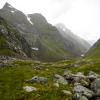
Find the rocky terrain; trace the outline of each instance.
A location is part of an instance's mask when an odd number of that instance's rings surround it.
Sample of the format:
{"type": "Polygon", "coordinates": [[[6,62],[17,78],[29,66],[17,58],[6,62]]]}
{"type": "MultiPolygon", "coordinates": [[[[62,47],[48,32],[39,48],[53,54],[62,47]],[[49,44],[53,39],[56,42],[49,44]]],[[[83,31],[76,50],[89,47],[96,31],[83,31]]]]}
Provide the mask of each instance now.
{"type": "Polygon", "coordinates": [[[96,60],[88,60],[84,59],[84,64],[82,60],[76,61],[78,60],[74,61],[70,60],[71,61],[63,61],[52,63],[48,63],[37,61],[28,60],[14,59],[9,58],[8,60],[2,60],[3,64],[6,64],[3,66],[1,66],[0,73],[0,99],[4,100],[8,99],[13,100],[37,100],[99,100],[100,98],[100,66],[100,61],[96,60]],[[76,65],[76,62],[78,66],[76,67],[77,66],[72,67],[72,64],[76,65]]]}
{"type": "Polygon", "coordinates": [[[68,29],[63,25],[61,24],[57,25],[56,27],[48,23],[44,16],[38,13],[26,15],[22,12],[16,9],[9,4],[7,2],[4,7],[0,10],[0,100],[100,100],[100,58],[99,60],[100,54],[100,40],[99,40],[89,49],[90,45],[84,40],[75,35],[68,29]]]}
{"type": "Polygon", "coordinates": [[[31,58],[33,56],[32,51],[30,46],[24,38],[20,33],[18,33],[20,32],[15,29],[10,25],[2,18],[0,16],[0,55],[9,56],[13,56],[21,58],[29,58],[27,57],[31,58]]]}

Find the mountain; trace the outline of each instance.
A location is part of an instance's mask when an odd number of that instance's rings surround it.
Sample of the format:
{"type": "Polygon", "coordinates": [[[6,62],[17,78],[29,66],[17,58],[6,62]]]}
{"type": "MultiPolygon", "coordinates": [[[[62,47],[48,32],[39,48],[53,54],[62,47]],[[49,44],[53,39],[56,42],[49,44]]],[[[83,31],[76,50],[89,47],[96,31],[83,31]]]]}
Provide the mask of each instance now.
{"type": "Polygon", "coordinates": [[[75,35],[72,36],[74,36],[73,38],[67,34],[66,33],[66,37],[70,37],[69,38],[65,38],[61,32],[54,26],[48,23],[44,16],[41,16],[43,15],[37,13],[33,14],[26,15],[22,12],[11,6],[10,4],[6,3],[2,9],[0,11],[0,16],[2,17],[16,29],[20,32],[20,33],[26,40],[33,50],[34,54],[39,60],[52,61],[61,60],[74,57],[77,57],[86,52],[90,46],[91,45],[87,45],[87,41],[86,43],[84,40],[80,39],[80,41],[75,41],[79,38],[75,39],[74,40],[75,35]],[[83,40],[85,42],[82,42],[83,40]]]}
{"type": "Polygon", "coordinates": [[[57,24],[56,27],[59,31],[63,37],[66,43],[66,48],[70,48],[68,49],[72,51],[71,52],[76,54],[79,55],[86,53],[90,47],[90,44],[88,42],[81,38],[77,36],[68,29],[66,28],[64,24],[57,24]],[[70,43],[70,47],[69,45],[70,43]],[[73,49],[72,50],[72,48],[73,48],[73,49]]]}
{"type": "Polygon", "coordinates": [[[100,57],[100,38],[89,50],[86,54],[86,55],[87,58],[91,58],[96,59],[94,58],[99,59],[100,57]]]}
{"type": "Polygon", "coordinates": [[[23,58],[31,58],[32,56],[32,51],[30,47],[26,41],[20,34],[17,30],[16,30],[10,25],[2,18],[0,16],[0,55],[10,56],[14,57],[23,58]]]}

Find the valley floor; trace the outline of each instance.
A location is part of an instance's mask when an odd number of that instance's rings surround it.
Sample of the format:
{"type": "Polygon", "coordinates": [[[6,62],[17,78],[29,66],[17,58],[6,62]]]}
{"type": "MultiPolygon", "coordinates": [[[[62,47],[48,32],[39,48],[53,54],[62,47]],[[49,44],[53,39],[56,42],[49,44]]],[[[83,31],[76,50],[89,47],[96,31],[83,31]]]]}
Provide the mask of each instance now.
{"type": "Polygon", "coordinates": [[[62,61],[54,63],[45,63],[37,61],[25,60],[14,60],[9,62],[9,63],[6,61],[0,62],[0,67],[1,65],[0,72],[0,100],[72,100],[72,91],[73,85],[68,83],[67,85],[65,84],[57,84],[53,81],[55,75],[59,75],[64,76],[64,72],[67,70],[69,70],[73,73],[81,72],[85,74],[86,75],[91,71],[93,71],[98,74],[100,74],[100,60],[95,60],[95,61],[90,59],[86,60],[87,59],[80,59],[82,60],[66,61],[62,61]],[[34,83],[34,84],[30,82],[26,82],[26,80],[28,80],[35,76],[42,77],[44,77],[48,79],[48,81],[46,84],[39,82],[41,83],[34,83]],[[26,92],[25,89],[22,88],[26,86],[31,86],[35,88],[32,92],[26,92]],[[69,91],[69,93],[66,93],[66,90],[69,91]]]}

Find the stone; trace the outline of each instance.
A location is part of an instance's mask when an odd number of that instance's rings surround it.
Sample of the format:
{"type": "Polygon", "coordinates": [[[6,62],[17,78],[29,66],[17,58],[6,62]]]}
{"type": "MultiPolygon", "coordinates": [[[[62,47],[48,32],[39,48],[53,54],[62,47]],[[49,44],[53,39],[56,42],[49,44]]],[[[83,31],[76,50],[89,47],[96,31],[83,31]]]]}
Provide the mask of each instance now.
{"type": "Polygon", "coordinates": [[[65,71],[64,72],[64,76],[67,80],[72,79],[70,78],[74,75],[70,72],[72,71],[67,70],[65,71]]]}
{"type": "Polygon", "coordinates": [[[93,90],[95,94],[93,95],[98,96],[100,97],[100,78],[97,78],[96,80],[91,83],[91,90],[93,90]]]}
{"type": "Polygon", "coordinates": [[[73,75],[75,77],[85,78],[85,75],[81,72],[79,72],[73,75]]]}
{"type": "Polygon", "coordinates": [[[33,76],[31,80],[28,80],[28,82],[35,83],[39,83],[46,84],[48,82],[48,78],[35,76],[34,77],[33,76]]]}
{"type": "Polygon", "coordinates": [[[65,78],[60,75],[56,74],[55,74],[54,78],[54,82],[58,82],[57,83],[65,85],[69,83],[65,80],[65,78]]]}
{"type": "Polygon", "coordinates": [[[81,100],[89,100],[86,96],[82,96],[78,99],[81,100]]]}
{"type": "Polygon", "coordinates": [[[72,75],[71,78],[73,84],[78,83],[79,83],[83,84],[84,82],[84,86],[85,85],[89,84],[86,82],[86,77],[83,73],[79,72],[77,73],[72,75]]]}
{"type": "Polygon", "coordinates": [[[30,86],[24,86],[23,89],[27,92],[31,92],[36,91],[38,90],[34,87],[30,86]]]}
{"type": "Polygon", "coordinates": [[[93,81],[97,78],[100,77],[100,75],[99,75],[92,71],[90,71],[87,77],[89,79],[92,81],[93,81]]]}
{"type": "Polygon", "coordinates": [[[66,90],[62,90],[63,93],[68,96],[72,95],[72,93],[71,92],[66,90]]]}
{"type": "Polygon", "coordinates": [[[88,87],[89,85],[89,81],[85,79],[81,79],[80,82],[82,86],[88,87]]]}
{"type": "Polygon", "coordinates": [[[78,95],[80,97],[82,95],[87,96],[85,97],[91,98],[94,94],[94,92],[83,86],[78,83],[76,83],[73,89],[73,93],[78,95]]]}
{"type": "Polygon", "coordinates": [[[59,87],[59,83],[54,83],[53,86],[57,87],[58,89],[59,87]]]}

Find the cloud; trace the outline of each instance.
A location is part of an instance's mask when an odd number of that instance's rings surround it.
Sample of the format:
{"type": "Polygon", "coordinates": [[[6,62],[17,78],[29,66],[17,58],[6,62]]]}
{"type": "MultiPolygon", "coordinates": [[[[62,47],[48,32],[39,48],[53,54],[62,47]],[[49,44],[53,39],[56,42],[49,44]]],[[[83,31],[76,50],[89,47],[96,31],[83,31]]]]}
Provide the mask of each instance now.
{"type": "Polygon", "coordinates": [[[100,36],[100,0],[0,0],[0,6],[2,6],[6,1],[8,2],[15,7],[20,10],[27,14],[28,13],[42,13],[47,19],[50,23],[55,24],[59,23],[63,23],[71,30],[78,35],[88,40],[97,40],[100,36]]]}

